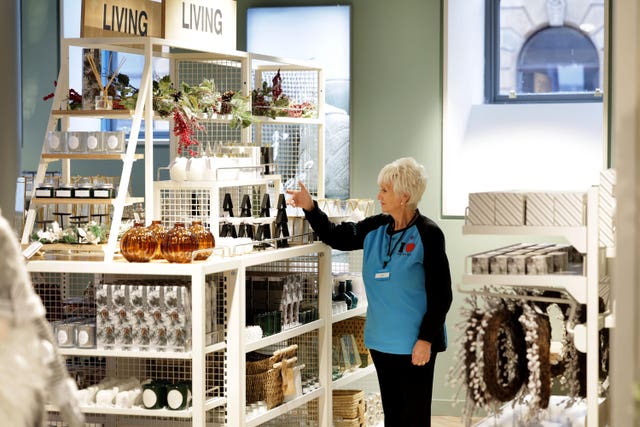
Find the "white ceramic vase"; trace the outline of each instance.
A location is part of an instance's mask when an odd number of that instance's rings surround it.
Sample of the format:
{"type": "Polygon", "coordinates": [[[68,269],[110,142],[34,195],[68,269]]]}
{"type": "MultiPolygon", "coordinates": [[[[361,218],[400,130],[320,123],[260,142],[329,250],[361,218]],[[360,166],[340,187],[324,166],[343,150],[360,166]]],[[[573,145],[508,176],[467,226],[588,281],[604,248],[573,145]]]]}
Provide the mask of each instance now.
{"type": "Polygon", "coordinates": [[[188,159],[184,157],[176,157],[173,161],[169,166],[170,178],[174,181],[178,182],[182,182],[187,180],[187,165],[188,159]]]}

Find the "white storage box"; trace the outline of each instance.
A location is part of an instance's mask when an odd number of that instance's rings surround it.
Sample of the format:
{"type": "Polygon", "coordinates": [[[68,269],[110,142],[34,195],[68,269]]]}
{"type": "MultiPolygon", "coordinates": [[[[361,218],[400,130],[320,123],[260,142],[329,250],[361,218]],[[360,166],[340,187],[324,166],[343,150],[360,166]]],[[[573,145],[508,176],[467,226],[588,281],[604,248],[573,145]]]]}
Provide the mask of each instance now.
{"type": "Polygon", "coordinates": [[[495,225],[504,226],[521,226],[525,224],[525,202],[526,198],[525,193],[519,192],[496,192],[494,196],[495,225]]]}
{"type": "Polygon", "coordinates": [[[66,133],[66,148],[68,152],[73,153],[82,153],[86,151],[86,133],[78,131],[71,131],[66,133]]]}
{"type": "Polygon", "coordinates": [[[552,194],[543,192],[537,193],[527,193],[526,200],[526,225],[531,226],[550,226],[554,225],[553,214],[554,199],[552,194]]]}
{"type": "Polygon", "coordinates": [[[113,132],[103,132],[103,143],[104,151],[108,153],[125,153],[125,148],[124,131],[115,131],[113,132]]]}
{"type": "Polygon", "coordinates": [[[558,193],[554,193],[554,208],[553,212],[554,216],[554,225],[561,226],[580,226],[585,224],[586,210],[586,192],[560,192],[558,193]]]}
{"type": "Polygon", "coordinates": [[[467,221],[469,225],[495,225],[495,193],[491,192],[481,192],[479,193],[470,193],[468,201],[467,221]]]}
{"type": "Polygon", "coordinates": [[[64,137],[65,138],[64,132],[55,131],[51,131],[47,133],[45,148],[46,153],[59,153],[64,152],[66,148],[65,143],[64,137]]]}
{"type": "Polygon", "coordinates": [[[103,142],[103,136],[104,136],[102,132],[86,132],[86,149],[87,153],[100,153],[104,151],[103,142]]]}

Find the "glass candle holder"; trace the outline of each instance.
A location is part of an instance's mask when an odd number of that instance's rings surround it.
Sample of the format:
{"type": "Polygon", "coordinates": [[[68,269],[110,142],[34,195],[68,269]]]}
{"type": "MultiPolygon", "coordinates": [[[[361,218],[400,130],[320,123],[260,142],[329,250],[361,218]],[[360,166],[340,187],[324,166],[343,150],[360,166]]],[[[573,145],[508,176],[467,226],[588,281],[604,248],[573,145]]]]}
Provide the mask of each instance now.
{"type": "Polygon", "coordinates": [[[98,110],[112,110],[113,108],[113,97],[111,96],[99,95],[95,97],[95,109],[98,110]]]}

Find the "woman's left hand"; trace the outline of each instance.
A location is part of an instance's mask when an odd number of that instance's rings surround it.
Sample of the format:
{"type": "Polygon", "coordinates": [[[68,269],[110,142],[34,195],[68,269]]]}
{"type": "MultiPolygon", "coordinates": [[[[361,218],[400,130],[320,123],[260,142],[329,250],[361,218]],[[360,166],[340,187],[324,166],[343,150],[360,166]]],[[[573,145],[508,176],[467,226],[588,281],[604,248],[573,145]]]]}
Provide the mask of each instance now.
{"type": "Polygon", "coordinates": [[[412,355],[412,364],[419,366],[424,366],[429,362],[431,354],[431,343],[424,340],[418,339],[415,344],[413,348],[412,355]]]}

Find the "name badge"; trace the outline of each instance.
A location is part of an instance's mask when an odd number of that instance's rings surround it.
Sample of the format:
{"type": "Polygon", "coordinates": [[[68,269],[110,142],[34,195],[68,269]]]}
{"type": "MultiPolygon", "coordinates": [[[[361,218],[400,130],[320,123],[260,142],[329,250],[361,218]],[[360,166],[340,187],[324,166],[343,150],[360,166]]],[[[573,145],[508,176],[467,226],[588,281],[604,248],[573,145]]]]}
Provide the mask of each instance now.
{"type": "Polygon", "coordinates": [[[390,279],[390,272],[386,270],[378,270],[380,271],[376,272],[374,278],[379,281],[386,281],[390,279]]]}

